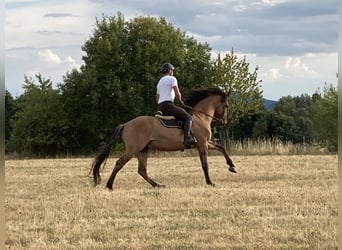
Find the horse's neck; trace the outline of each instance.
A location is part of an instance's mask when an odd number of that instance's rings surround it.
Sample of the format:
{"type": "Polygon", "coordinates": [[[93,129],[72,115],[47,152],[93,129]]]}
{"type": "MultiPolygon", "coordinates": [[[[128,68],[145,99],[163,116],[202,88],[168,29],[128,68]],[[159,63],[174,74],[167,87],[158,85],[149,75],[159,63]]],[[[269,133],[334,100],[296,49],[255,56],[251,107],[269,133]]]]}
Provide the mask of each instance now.
{"type": "Polygon", "coordinates": [[[196,104],[196,109],[197,109],[210,115],[213,115],[215,110],[211,102],[207,101],[208,100],[204,100],[200,102],[199,102],[197,106],[196,104]]]}
{"type": "Polygon", "coordinates": [[[204,116],[207,119],[211,121],[212,118],[210,117],[214,116],[215,108],[213,102],[212,97],[209,97],[199,102],[195,107],[195,109],[200,111],[202,112],[204,112],[200,115],[204,116]],[[203,114],[207,114],[209,116],[203,115],[203,114]]]}

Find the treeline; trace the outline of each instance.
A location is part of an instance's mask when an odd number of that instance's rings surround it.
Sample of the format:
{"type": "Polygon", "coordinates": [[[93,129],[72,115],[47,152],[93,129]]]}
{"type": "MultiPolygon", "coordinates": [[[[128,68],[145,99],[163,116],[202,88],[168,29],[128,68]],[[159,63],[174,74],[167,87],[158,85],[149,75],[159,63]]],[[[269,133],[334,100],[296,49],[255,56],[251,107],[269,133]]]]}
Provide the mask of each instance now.
{"type": "Polygon", "coordinates": [[[260,110],[251,114],[242,116],[235,122],[229,128],[230,135],[229,137],[243,142],[247,139],[253,139],[257,140],[262,139],[296,143],[303,144],[315,144],[326,148],[330,151],[337,151],[338,145],[338,96],[337,89],[330,85],[325,85],[323,91],[319,91],[311,96],[304,94],[297,96],[288,96],[280,98],[272,110],[260,110]]]}
{"type": "Polygon", "coordinates": [[[104,143],[111,131],[117,124],[125,122],[139,115],[153,115],[157,107],[155,100],[156,84],[160,76],[160,66],[165,62],[172,62],[176,67],[176,75],[183,93],[195,88],[218,86],[230,93],[229,98],[228,126],[221,128],[220,136],[224,141],[228,137],[239,140],[250,138],[278,138],[296,143],[305,143],[320,142],[332,150],[337,150],[337,91],[331,86],[327,86],[322,93],[317,93],[312,97],[305,95],[298,97],[284,97],[277,104],[273,111],[266,111],[263,107],[262,93],[257,75],[258,67],[251,71],[246,58],[239,59],[232,50],[224,55],[219,54],[216,59],[211,59],[211,49],[208,43],[200,43],[180,30],[175,28],[163,18],[139,17],[126,21],[119,12],[115,17],[104,17],[96,22],[93,32],[82,48],[84,54],[83,58],[84,63],[79,70],[75,69],[65,74],[63,82],[54,87],[52,81],[38,73],[34,78],[24,77],[24,94],[14,98],[7,90],[5,99],[6,117],[6,152],[32,156],[76,155],[93,153],[104,143]]]}

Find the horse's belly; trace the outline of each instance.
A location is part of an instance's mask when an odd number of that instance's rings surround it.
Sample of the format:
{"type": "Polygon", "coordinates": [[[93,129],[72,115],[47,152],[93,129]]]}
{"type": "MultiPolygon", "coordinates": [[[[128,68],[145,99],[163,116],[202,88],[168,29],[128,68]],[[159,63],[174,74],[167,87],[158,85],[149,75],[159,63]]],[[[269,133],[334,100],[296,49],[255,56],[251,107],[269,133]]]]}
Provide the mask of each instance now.
{"type": "Polygon", "coordinates": [[[156,141],[151,141],[149,144],[149,148],[164,151],[177,151],[182,150],[184,149],[183,142],[182,140],[178,141],[168,141],[154,140],[156,141]]]}
{"type": "Polygon", "coordinates": [[[164,151],[176,151],[184,149],[183,142],[183,133],[181,129],[173,128],[167,128],[160,126],[158,126],[158,127],[154,132],[149,145],[150,148],[156,149],[164,151]]]}

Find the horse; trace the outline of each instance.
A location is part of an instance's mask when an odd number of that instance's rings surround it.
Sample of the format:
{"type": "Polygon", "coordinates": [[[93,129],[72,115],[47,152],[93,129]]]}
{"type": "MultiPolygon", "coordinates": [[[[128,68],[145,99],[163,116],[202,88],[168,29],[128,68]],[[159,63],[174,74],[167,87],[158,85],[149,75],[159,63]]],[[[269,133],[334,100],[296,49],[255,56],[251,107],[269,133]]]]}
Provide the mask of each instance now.
{"type": "MultiPolygon", "coordinates": [[[[138,172],[152,187],[166,187],[158,183],[149,177],[147,173],[147,159],[149,150],[171,151],[182,151],[188,149],[183,146],[183,133],[182,129],[176,127],[170,128],[163,126],[159,118],[152,116],[139,116],[123,124],[119,124],[114,130],[101,151],[96,157],[93,162],[90,172],[92,171],[95,186],[100,183],[100,168],[102,164],[108,157],[112,147],[120,138],[125,146],[125,151],[117,161],[107,182],[106,186],[109,190],[113,190],[113,183],[117,174],[131,158],[137,157],[138,161],[138,172]]],[[[211,141],[211,124],[213,120],[219,120],[225,122],[225,112],[228,107],[227,100],[227,94],[219,88],[208,88],[206,89],[197,89],[190,91],[185,101],[185,108],[192,116],[193,121],[191,129],[191,133],[198,142],[190,148],[197,148],[206,183],[209,185],[214,186],[209,176],[208,163],[207,158],[208,150],[216,150],[222,153],[231,172],[236,173],[235,167],[224,147],[211,141]]]]}

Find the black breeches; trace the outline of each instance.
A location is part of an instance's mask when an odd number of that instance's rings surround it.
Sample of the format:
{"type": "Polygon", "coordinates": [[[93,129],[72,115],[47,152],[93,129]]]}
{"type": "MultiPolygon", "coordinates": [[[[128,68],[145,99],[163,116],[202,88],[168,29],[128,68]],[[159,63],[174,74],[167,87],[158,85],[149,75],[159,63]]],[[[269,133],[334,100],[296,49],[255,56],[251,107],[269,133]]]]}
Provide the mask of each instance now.
{"type": "Polygon", "coordinates": [[[191,115],[188,113],[183,109],[175,105],[171,102],[170,101],[166,101],[159,104],[158,105],[158,110],[162,112],[164,116],[173,116],[180,120],[184,122],[188,120],[191,120],[191,115]]]}

